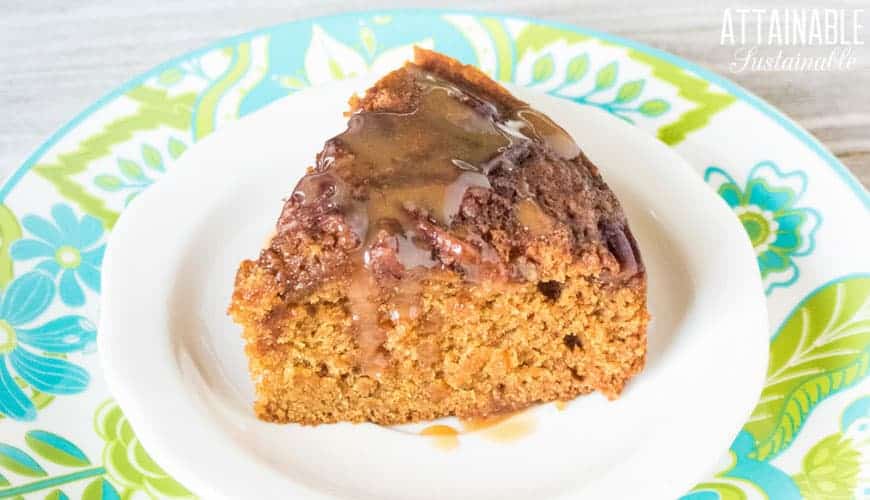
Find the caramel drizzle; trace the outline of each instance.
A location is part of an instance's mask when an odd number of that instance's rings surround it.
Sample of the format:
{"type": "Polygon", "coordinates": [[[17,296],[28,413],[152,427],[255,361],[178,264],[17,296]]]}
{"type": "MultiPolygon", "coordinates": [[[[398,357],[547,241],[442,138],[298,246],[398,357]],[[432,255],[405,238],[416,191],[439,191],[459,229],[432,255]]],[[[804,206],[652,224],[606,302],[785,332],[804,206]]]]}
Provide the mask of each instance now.
{"type": "MultiPolygon", "coordinates": [[[[308,175],[300,181],[293,196],[300,200],[321,198],[325,190],[333,207],[341,211],[359,239],[359,245],[354,253],[348,300],[361,351],[363,372],[378,375],[388,362],[381,347],[387,337],[380,325],[381,315],[376,302],[377,286],[371,267],[378,245],[390,245],[398,260],[395,271],[400,279],[406,270],[438,265],[433,248],[443,255],[454,255],[459,262],[466,253],[475,253],[478,260],[487,257],[487,250],[457,240],[444,232],[458,212],[468,189],[491,189],[484,164],[519,141],[545,142],[556,154],[572,159],[580,152],[569,135],[544,115],[526,107],[507,111],[419,68],[410,67],[421,91],[416,109],[408,113],[360,111],[351,116],[347,130],[332,140],[340,149],[353,156],[352,161],[339,161],[326,150],[319,160],[317,172],[308,175]],[[362,187],[362,192],[351,193],[349,186],[362,187]]],[[[522,209],[524,224],[538,225],[546,222],[536,204],[522,209]]],[[[471,269],[466,277],[473,280],[475,273],[471,269]]],[[[488,258],[495,258],[491,249],[488,258]]]]}

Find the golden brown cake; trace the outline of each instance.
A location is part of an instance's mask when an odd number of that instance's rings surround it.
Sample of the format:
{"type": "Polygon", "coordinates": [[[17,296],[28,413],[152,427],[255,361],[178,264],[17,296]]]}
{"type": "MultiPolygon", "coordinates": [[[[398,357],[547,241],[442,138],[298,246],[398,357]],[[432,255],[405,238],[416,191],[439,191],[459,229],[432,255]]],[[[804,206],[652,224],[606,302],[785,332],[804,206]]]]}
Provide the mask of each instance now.
{"type": "Polygon", "coordinates": [[[240,263],[229,313],[243,328],[251,374],[256,386],[255,414],[267,421],[312,424],[343,421],[395,424],[447,416],[478,417],[520,409],[539,402],[570,399],[596,390],[613,399],[645,363],[647,318],[645,269],[622,209],[598,171],[564,130],[472,67],[431,51],[416,49],[415,61],[385,76],[361,97],[351,97],[348,130],[329,140],[285,204],[273,237],[257,258],[240,263]]]}

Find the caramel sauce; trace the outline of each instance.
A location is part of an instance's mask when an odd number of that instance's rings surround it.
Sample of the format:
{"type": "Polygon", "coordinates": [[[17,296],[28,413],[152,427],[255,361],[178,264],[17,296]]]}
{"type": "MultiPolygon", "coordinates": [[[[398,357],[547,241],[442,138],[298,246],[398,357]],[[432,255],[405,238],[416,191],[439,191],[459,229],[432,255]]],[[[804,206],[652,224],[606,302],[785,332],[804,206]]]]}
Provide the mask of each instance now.
{"type": "Polygon", "coordinates": [[[484,417],[480,417],[465,419],[460,419],[460,423],[465,432],[475,432],[488,430],[500,425],[505,422],[518,415],[519,415],[519,412],[511,412],[484,417]]]}
{"type": "Polygon", "coordinates": [[[433,437],[435,445],[441,449],[450,450],[455,449],[459,444],[458,436],[462,434],[474,433],[490,441],[506,443],[515,441],[533,433],[536,427],[536,421],[533,415],[525,412],[514,412],[493,416],[460,420],[462,431],[448,425],[431,425],[420,431],[420,435],[433,437]]]}
{"type": "Polygon", "coordinates": [[[533,134],[549,145],[552,150],[558,155],[566,159],[570,159],[579,155],[581,151],[579,147],[571,137],[558,125],[545,115],[531,108],[527,108],[516,111],[517,115],[521,122],[528,124],[533,129],[533,134]]]}
{"type": "Polygon", "coordinates": [[[375,289],[374,280],[370,273],[363,267],[358,267],[351,278],[347,294],[353,323],[361,328],[357,337],[357,341],[360,351],[361,367],[364,373],[375,377],[388,363],[386,355],[380,348],[386,339],[386,333],[378,326],[379,318],[378,304],[371,296],[375,289]]]}
{"type": "Polygon", "coordinates": [[[515,441],[531,434],[536,427],[536,421],[533,415],[527,412],[513,412],[493,416],[469,419],[459,419],[465,433],[477,433],[486,439],[498,442],[510,442],[515,441]]]}
{"type": "Polygon", "coordinates": [[[458,437],[459,433],[456,429],[447,425],[431,425],[420,431],[420,435],[432,438],[435,446],[443,450],[448,451],[452,450],[458,447],[459,443],[458,437]]]}
{"type": "Polygon", "coordinates": [[[522,438],[532,433],[536,427],[535,416],[526,411],[518,411],[485,417],[468,419],[459,419],[465,433],[474,432],[491,441],[504,442],[511,442],[522,438]]]}
{"type": "MultiPolygon", "coordinates": [[[[483,275],[487,263],[498,260],[496,253],[483,242],[466,242],[445,231],[459,210],[468,189],[491,189],[486,169],[487,162],[518,142],[531,141],[548,145],[555,154],[571,159],[580,153],[571,137],[547,117],[525,106],[514,109],[505,109],[419,68],[411,66],[406,69],[413,76],[420,91],[415,110],[405,113],[359,111],[352,115],[345,131],[329,141],[318,159],[317,169],[299,182],[293,194],[294,199],[303,204],[318,200],[328,209],[340,211],[358,241],[349,278],[348,303],[360,350],[363,373],[376,374],[387,365],[381,347],[386,338],[380,322],[414,317],[412,298],[401,299],[398,307],[386,308],[385,313],[395,318],[382,318],[375,297],[379,295],[373,271],[376,262],[399,279],[406,271],[436,266],[435,250],[466,266],[466,279],[474,281],[483,275]],[[389,255],[392,260],[381,262],[379,256],[389,255]]],[[[531,231],[547,231],[546,217],[531,199],[520,206],[520,217],[531,231]]]]}
{"type": "Polygon", "coordinates": [[[402,281],[395,287],[393,296],[389,303],[389,317],[393,324],[398,324],[403,321],[412,321],[418,318],[422,310],[421,297],[422,284],[420,280],[415,277],[411,277],[402,281]]]}
{"type": "Polygon", "coordinates": [[[525,437],[533,433],[536,427],[536,421],[529,415],[524,415],[506,420],[494,426],[480,431],[482,436],[491,441],[502,442],[512,442],[525,437]]]}
{"type": "Polygon", "coordinates": [[[521,224],[534,236],[546,235],[554,229],[555,224],[551,217],[546,214],[537,203],[529,199],[522,199],[516,206],[517,216],[521,224]]]}

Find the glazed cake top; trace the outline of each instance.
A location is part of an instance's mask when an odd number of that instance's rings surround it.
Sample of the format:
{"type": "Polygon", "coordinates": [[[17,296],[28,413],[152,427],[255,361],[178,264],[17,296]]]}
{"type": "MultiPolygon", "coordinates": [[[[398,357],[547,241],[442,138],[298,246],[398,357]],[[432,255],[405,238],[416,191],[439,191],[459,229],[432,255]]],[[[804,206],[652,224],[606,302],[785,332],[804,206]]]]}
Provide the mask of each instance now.
{"type": "Polygon", "coordinates": [[[347,279],[350,313],[361,331],[378,328],[377,294],[432,269],[453,271],[470,281],[539,281],[534,259],[527,251],[532,242],[546,240],[565,244],[574,258],[596,268],[597,279],[624,282],[644,273],[641,260],[618,201],[570,136],[546,116],[518,100],[478,70],[431,51],[415,49],[415,61],[385,76],[360,98],[351,98],[351,113],[346,131],[327,141],[314,166],[299,182],[281,213],[273,239],[260,255],[260,264],[272,273],[286,300],[292,301],[326,281],[347,279]]]}

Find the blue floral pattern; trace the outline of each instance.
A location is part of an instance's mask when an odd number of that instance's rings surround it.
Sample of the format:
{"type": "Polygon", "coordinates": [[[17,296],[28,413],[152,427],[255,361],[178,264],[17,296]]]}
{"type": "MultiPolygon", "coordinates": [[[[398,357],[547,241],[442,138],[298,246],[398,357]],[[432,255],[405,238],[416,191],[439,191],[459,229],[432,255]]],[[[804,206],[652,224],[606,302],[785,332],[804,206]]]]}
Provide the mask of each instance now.
{"type": "Polygon", "coordinates": [[[85,305],[85,296],[79,281],[93,291],[99,293],[100,289],[100,269],[106,245],[97,245],[104,232],[103,226],[99,220],[89,215],[77,219],[71,208],[64,204],[55,204],[51,210],[53,222],[33,214],[23,217],[21,225],[35,237],[16,241],[12,246],[10,252],[13,259],[22,261],[38,259],[37,268],[58,279],[60,298],[64,304],[75,307],[85,305]]]}
{"type": "Polygon", "coordinates": [[[748,235],[755,251],[767,294],[779,287],[786,287],[796,282],[799,276],[799,269],[794,258],[809,255],[815,248],[815,234],[823,219],[816,209],[797,206],[807,187],[807,177],[802,171],[783,172],[773,162],[767,161],[757,164],[750,170],[746,184],[743,188],[723,169],[713,166],[706,169],[704,178],[736,213],[748,235]]]}
{"type": "Polygon", "coordinates": [[[23,274],[10,283],[0,299],[0,413],[17,420],[35,420],[37,413],[35,405],[21,388],[24,383],[38,391],[55,395],[65,395],[79,393],[87,387],[90,379],[88,372],[63,358],[66,354],[87,349],[94,343],[97,334],[93,325],[86,317],[75,315],[63,316],[38,325],[31,324],[47,310],[54,297],[56,289],[53,279],[43,271],[37,270],[23,274]]]}

